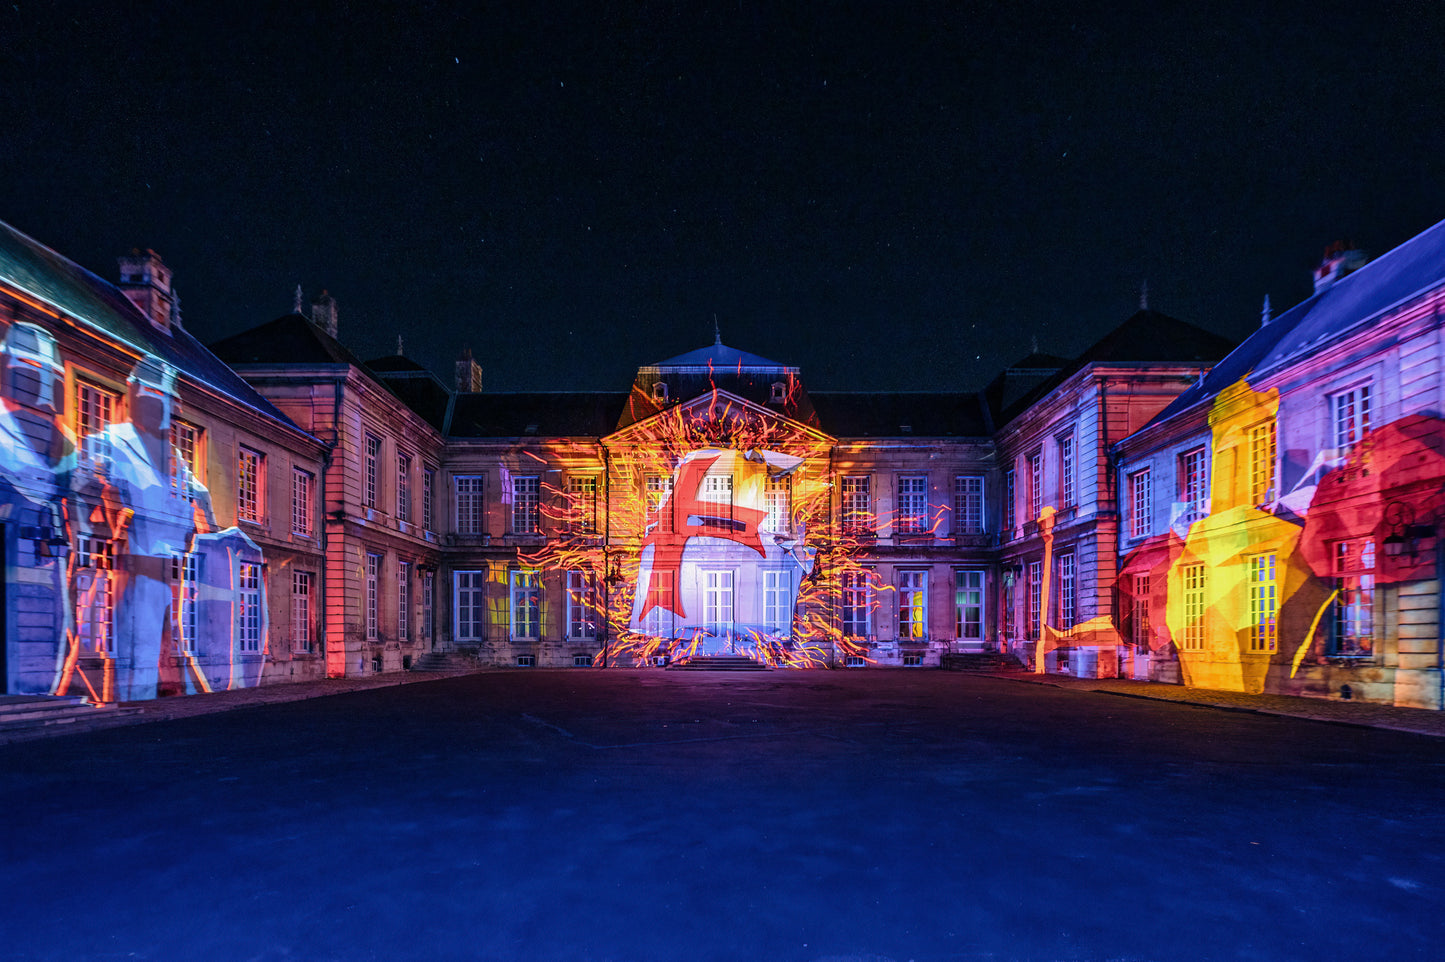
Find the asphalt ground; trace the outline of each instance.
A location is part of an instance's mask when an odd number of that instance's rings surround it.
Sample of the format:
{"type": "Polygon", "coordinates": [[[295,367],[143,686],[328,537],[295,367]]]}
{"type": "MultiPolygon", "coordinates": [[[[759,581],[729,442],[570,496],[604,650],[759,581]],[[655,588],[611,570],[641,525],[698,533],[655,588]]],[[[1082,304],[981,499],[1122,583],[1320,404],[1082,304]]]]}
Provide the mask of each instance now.
{"type": "Polygon", "coordinates": [[[859,962],[958,960],[1441,959],[1445,930],[1445,740],[1419,734],[938,671],[691,673],[575,670],[490,672],[247,707],[0,747],[1,959],[89,959],[776,960],[859,962]]]}

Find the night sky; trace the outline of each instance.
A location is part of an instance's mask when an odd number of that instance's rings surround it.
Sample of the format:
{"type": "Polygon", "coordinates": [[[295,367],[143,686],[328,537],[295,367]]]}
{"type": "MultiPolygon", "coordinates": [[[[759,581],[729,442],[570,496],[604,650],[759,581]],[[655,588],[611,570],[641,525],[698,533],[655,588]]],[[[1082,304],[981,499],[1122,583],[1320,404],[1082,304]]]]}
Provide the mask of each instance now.
{"type": "Polygon", "coordinates": [[[1042,3],[1023,13],[967,4],[782,4],[744,0],[725,3],[281,4],[42,5],[21,0],[0,10],[0,83],[7,117],[0,145],[0,218],[113,281],[116,256],[135,246],[156,248],[174,269],[187,327],[208,342],[289,312],[295,285],[338,298],[342,339],[364,358],[393,353],[400,332],[410,355],[449,380],[452,360],[467,345],[483,365],[487,389],[624,390],[638,366],[711,343],[715,316],[726,344],[799,366],[813,389],[973,389],[1031,348],[1070,356],[1133,312],[1147,280],[1150,307],[1239,339],[1255,327],[1266,292],[1278,313],[1309,293],[1309,272],[1330,242],[1346,238],[1377,256],[1445,216],[1441,4],[1180,3],[1181,12],[1115,15],[1042,3]]]}

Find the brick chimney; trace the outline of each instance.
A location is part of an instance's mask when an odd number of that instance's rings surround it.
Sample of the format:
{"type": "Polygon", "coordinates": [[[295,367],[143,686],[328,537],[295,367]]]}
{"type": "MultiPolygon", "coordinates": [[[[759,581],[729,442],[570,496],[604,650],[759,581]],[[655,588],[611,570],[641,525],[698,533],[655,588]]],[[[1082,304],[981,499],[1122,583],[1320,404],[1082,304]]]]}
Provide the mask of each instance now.
{"type": "Polygon", "coordinates": [[[482,368],[473,358],[470,348],[465,348],[460,359],[456,363],[456,392],[461,393],[474,393],[482,391],[482,368]]]}
{"type": "Polygon", "coordinates": [[[169,333],[172,323],[178,321],[177,301],[171,283],[173,276],[155,251],[134,249],[131,253],[118,258],[120,270],[119,288],[143,315],[159,330],[169,333]]]}
{"type": "Polygon", "coordinates": [[[337,301],[324,290],[321,294],[313,300],[311,320],[318,327],[335,339],[338,335],[337,301]]]}

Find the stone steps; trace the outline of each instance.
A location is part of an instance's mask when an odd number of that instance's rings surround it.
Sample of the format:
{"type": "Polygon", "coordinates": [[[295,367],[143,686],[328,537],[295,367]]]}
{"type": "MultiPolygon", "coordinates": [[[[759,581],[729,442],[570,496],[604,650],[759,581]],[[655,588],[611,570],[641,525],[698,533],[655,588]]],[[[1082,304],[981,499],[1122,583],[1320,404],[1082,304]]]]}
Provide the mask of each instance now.
{"type": "Polygon", "coordinates": [[[1023,667],[1015,658],[991,651],[983,652],[947,653],[942,655],[940,666],[943,670],[961,671],[992,672],[1023,671],[1023,667]]]}
{"type": "Polygon", "coordinates": [[[409,670],[413,672],[439,672],[462,671],[477,668],[477,660],[473,654],[461,652],[434,652],[425,653],[413,663],[409,670]]]}
{"type": "Polygon", "coordinates": [[[770,667],[745,656],[735,655],[701,655],[667,665],[667,671],[769,671],[770,667]]]}
{"type": "Polygon", "coordinates": [[[66,731],[85,731],[99,727],[108,727],[121,718],[138,713],[139,708],[126,708],[111,704],[103,705],[92,704],[84,696],[0,696],[0,743],[21,740],[43,734],[53,734],[55,729],[65,725],[66,731]]]}

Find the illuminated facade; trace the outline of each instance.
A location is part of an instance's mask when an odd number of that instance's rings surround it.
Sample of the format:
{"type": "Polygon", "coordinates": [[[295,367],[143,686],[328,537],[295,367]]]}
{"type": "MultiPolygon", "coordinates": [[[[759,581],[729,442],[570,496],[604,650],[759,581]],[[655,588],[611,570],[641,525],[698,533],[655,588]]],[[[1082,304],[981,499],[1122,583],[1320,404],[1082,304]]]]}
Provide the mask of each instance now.
{"type": "Polygon", "coordinates": [[[319,580],[325,568],[319,532],[292,519],[317,517],[320,488],[305,488],[294,502],[290,477],[320,478],[324,445],[292,424],[183,328],[168,269],[152,251],[121,258],[121,285],[112,285],[0,223],[0,421],[0,537],[5,554],[3,639],[0,666],[7,694],[83,694],[97,701],[134,700],[320,676],[325,668],[318,639],[319,608],[293,602],[293,585],[304,576],[319,580]]]}
{"type": "Polygon", "coordinates": [[[1356,252],[1332,248],[1317,273],[1315,294],[1278,318],[1265,311],[1260,329],[1152,422],[1117,445],[1119,485],[1145,474],[1153,478],[1154,500],[1125,516],[1120,558],[1121,600],[1136,615],[1128,629],[1153,656],[1153,676],[1203,687],[1355,698],[1416,707],[1442,708],[1441,542],[1438,536],[1445,506],[1445,435],[1442,431],[1441,311],[1445,301],[1445,225],[1440,224],[1369,264],[1356,252]]]}

